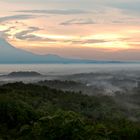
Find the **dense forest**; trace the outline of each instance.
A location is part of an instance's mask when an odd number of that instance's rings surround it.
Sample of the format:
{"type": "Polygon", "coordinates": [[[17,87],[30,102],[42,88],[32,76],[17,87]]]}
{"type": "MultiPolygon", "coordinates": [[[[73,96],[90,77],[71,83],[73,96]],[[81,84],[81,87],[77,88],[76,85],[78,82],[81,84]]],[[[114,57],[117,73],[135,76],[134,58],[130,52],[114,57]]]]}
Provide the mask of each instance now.
{"type": "MultiPolygon", "coordinates": [[[[77,93],[68,91],[64,91],[53,89],[43,85],[26,84],[19,82],[17,83],[7,84],[0,86],[0,140],[57,140],[140,140],[140,120],[132,120],[127,117],[126,110],[114,101],[111,96],[100,95],[98,96],[90,96],[81,94],[81,92],[77,93]]],[[[137,93],[134,98],[140,98],[137,93]]],[[[138,117],[140,113],[137,112],[138,117]]],[[[136,91],[139,93],[139,90],[136,91]]]]}

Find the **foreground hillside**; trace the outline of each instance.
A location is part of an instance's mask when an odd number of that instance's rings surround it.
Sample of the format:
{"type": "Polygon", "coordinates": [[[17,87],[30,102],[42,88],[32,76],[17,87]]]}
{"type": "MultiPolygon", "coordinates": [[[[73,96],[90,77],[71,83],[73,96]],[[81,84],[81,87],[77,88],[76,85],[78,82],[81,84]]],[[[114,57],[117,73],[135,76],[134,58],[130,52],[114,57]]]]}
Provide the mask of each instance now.
{"type": "MultiPolygon", "coordinates": [[[[62,91],[49,88],[46,86],[41,86],[32,84],[15,83],[11,84],[7,84],[0,87],[0,139],[5,140],[32,140],[30,139],[39,140],[139,140],[140,136],[140,124],[139,120],[132,121],[127,117],[126,110],[116,103],[113,99],[113,97],[105,96],[92,96],[82,95],[81,93],[67,92],[62,91]]],[[[135,98],[140,98],[136,93],[135,98]]],[[[139,116],[138,112],[135,113],[139,116]]],[[[137,89],[137,93],[140,92],[137,89]]]]}

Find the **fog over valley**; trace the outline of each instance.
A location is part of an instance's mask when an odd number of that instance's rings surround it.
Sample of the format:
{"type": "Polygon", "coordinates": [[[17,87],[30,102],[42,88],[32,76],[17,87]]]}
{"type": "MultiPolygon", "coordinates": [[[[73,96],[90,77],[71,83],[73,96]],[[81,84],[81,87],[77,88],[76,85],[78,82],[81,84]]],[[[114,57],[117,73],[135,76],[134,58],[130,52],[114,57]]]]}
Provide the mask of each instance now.
{"type": "Polygon", "coordinates": [[[2,69],[0,71],[1,74],[0,79],[1,83],[6,83],[11,82],[22,81],[26,83],[36,83],[40,81],[46,81],[46,84],[54,88],[63,89],[63,90],[80,91],[84,94],[92,95],[99,94],[113,95],[117,93],[123,93],[127,92],[127,94],[131,94],[131,93],[133,89],[138,87],[140,80],[140,65],[138,64],[124,64],[126,65],[120,64],[90,64],[92,65],[86,64],[77,65],[75,64],[61,64],[57,65],[53,64],[39,64],[37,65],[2,65],[2,69]],[[56,86],[55,84],[47,82],[47,81],[51,80],[70,81],[78,82],[77,83],[79,84],[75,85],[68,84],[66,87],[64,83],[56,86]],[[19,72],[23,72],[24,73],[19,73],[19,72]]]}
{"type": "Polygon", "coordinates": [[[18,82],[22,82],[27,84],[31,83],[37,86],[45,86],[49,87],[53,89],[61,90],[67,92],[74,92],[77,94],[79,93],[83,95],[87,95],[93,97],[102,97],[104,96],[111,97],[111,100],[117,104],[123,111],[124,115],[126,115],[130,120],[135,121],[140,120],[140,118],[137,114],[140,107],[140,100],[139,102],[140,94],[139,95],[140,87],[140,66],[137,64],[121,65],[115,64],[117,65],[110,65],[112,64],[106,65],[107,64],[101,65],[95,65],[97,64],[91,65],[66,65],[63,64],[59,65],[1,65],[3,66],[0,72],[1,73],[0,78],[0,84],[1,86],[5,84],[18,82]]]}

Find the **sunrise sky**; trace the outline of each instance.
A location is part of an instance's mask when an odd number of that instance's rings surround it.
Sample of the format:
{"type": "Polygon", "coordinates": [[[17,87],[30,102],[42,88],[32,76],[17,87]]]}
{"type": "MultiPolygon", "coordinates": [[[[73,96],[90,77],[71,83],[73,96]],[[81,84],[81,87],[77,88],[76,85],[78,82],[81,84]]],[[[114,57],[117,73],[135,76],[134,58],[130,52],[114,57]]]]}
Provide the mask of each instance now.
{"type": "Polygon", "coordinates": [[[9,43],[18,48],[21,48],[37,54],[55,54],[66,57],[79,58],[93,59],[104,60],[140,60],[140,0],[74,0],[0,0],[0,38],[5,38],[9,43]]]}

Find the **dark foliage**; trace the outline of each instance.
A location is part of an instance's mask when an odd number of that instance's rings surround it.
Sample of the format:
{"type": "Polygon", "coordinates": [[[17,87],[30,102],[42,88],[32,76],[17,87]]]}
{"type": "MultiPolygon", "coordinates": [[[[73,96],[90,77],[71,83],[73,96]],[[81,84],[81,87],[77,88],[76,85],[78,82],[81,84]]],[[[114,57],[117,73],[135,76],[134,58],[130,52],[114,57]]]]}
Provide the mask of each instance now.
{"type": "Polygon", "coordinates": [[[82,95],[81,93],[67,92],[62,91],[49,88],[45,86],[39,86],[32,84],[15,83],[11,84],[4,85],[0,87],[0,139],[5,140],[32,140],[30,139],[39,140],[139,140],[140,136],[140,125],[139,121],[135,122],[128,120],[123,111],[114,101],[111,97],[105,96],[92,96],[82,95]]]}

